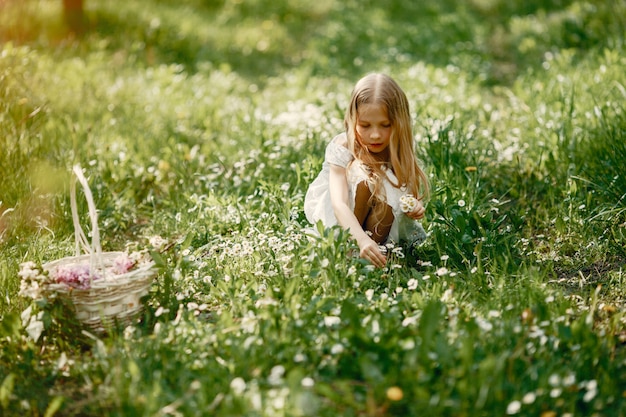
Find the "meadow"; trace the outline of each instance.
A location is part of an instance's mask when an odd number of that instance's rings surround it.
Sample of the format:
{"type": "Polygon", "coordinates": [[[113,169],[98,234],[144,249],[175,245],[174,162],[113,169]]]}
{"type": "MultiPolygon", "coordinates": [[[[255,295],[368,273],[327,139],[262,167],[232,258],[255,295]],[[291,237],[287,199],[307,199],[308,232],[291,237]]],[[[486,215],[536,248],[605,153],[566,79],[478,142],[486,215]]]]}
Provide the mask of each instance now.
{"type": "MultiPolygon", "coordinates": [[[[418,1],[294,0],[85,0],[84,32],[72,33],[64,23],[61,0],[3,0],[0,9],[0,416],[615,416],[626,415],[626,55],[626,0],[579,0],[429,0],[418,1]],[[413,114],[417,153],[430,179],[432,191],[423,223],[429,239],[418,248],[390,247],[388,267],[378,270],[350,254],[355,246],[345,231],[307,224],[302,208],[305,191],[320,170],[327,142],[343,129],[343,115],[354,81],[372,71],[387,72],[406,90],[413,114]],[[30,300],[20,295],[20,263],[49,261],[74,254],[74,229],[70,209],[69,185],[72,165],[81,164],[95,198],[104,250],[148,248],[159,269],[139,322],[101,336],[85,332],[62,305],[37,304],[44,330],[36,339],[27,329],[30,300]]],[[[86,203],[79,198],[80,219],[88,226],[86,203]]]]}

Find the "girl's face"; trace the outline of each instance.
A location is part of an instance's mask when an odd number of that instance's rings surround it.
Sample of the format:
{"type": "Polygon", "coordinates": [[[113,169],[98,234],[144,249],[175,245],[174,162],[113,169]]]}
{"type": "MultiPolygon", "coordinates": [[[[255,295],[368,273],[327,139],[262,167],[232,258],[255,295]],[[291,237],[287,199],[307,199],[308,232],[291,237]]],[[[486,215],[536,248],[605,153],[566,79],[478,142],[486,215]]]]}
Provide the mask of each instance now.
{"type": "Polygon", "coordinates": [[[385,106],[380,104],[373,103],[363,105],[358,109],[356,131],[358,139],[362,145],[368,149],[370,153],[375,154],[381,157],[388,153],[388,149],[392,130],[392,125],[389,119],[387,110],[385,106]]]}

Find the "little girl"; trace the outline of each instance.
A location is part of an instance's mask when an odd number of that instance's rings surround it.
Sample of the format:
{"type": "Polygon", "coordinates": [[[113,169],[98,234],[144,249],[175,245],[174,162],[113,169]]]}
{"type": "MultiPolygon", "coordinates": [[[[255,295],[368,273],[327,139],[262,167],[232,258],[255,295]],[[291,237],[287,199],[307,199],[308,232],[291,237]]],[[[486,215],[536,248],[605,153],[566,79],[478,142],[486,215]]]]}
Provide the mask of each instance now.
{"type": "Polygon", "coordinates": [[[344,124],[346,131],[335,137],[327,146],[322,171],[309,187],[305,199],[304,208],[307,219],[314,224],[321,220],[325,227],[339,225],[349,230],[358,245],[361,257],[380,267],[385,265],[386,257],[379,245],[388,241],[399,242],[405,232],[403,215],[413,220],[413,225],[425,215],[422,200],[428,195],[428,184],[426,176],[419,166],[415,154],[409,107],[406,95],[392,78],[382,74],[370,74],[358,81],[352,93],[350,105],[346,112],[344,124]]]}

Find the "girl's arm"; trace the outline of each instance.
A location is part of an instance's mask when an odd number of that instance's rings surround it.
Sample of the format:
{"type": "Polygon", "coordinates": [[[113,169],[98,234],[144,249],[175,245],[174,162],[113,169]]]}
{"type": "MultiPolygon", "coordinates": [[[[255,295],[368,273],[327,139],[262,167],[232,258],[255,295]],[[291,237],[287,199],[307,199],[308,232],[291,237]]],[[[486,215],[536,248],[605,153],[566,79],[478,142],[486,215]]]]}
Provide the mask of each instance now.
{"type": "Polygon", "coordinates": [[[386,256],[381,252],[377,243],[366,234],[351,208],[349,204],[349,196],[346,169],[340,166],[331,164],[330,167],[329,189],[333,210],[338,222],[341,226],[349,230],[352,236],[356,240],[360,250],[360,257],[370,261],[374,266],[383,267],[386,263],[386,256]]]}

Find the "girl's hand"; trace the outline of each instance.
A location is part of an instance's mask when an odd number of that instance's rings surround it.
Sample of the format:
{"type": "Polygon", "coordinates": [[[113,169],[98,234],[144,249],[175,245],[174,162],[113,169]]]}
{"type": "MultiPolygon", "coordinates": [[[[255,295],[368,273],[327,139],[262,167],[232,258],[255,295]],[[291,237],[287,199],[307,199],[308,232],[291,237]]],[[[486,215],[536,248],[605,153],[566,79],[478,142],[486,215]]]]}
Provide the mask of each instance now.
{"type": "Polygon", "coordinates": [[[417,200],[417,204],[415,208],[411,211],[406,213],[407,216],[415,220],[418,220],[424,217],[425,213],[425,209],[421,200],[417,200]]]}
{"type": "Polygon", "coordinates": [[[358,243],[360,251],[360,257],[367,260],[377,267],[381,268],[385,266],[387,260],[385,255],[381,251],[378,244],[372,239],[368,237],[362,241],[359,241],[358,243]]]}

